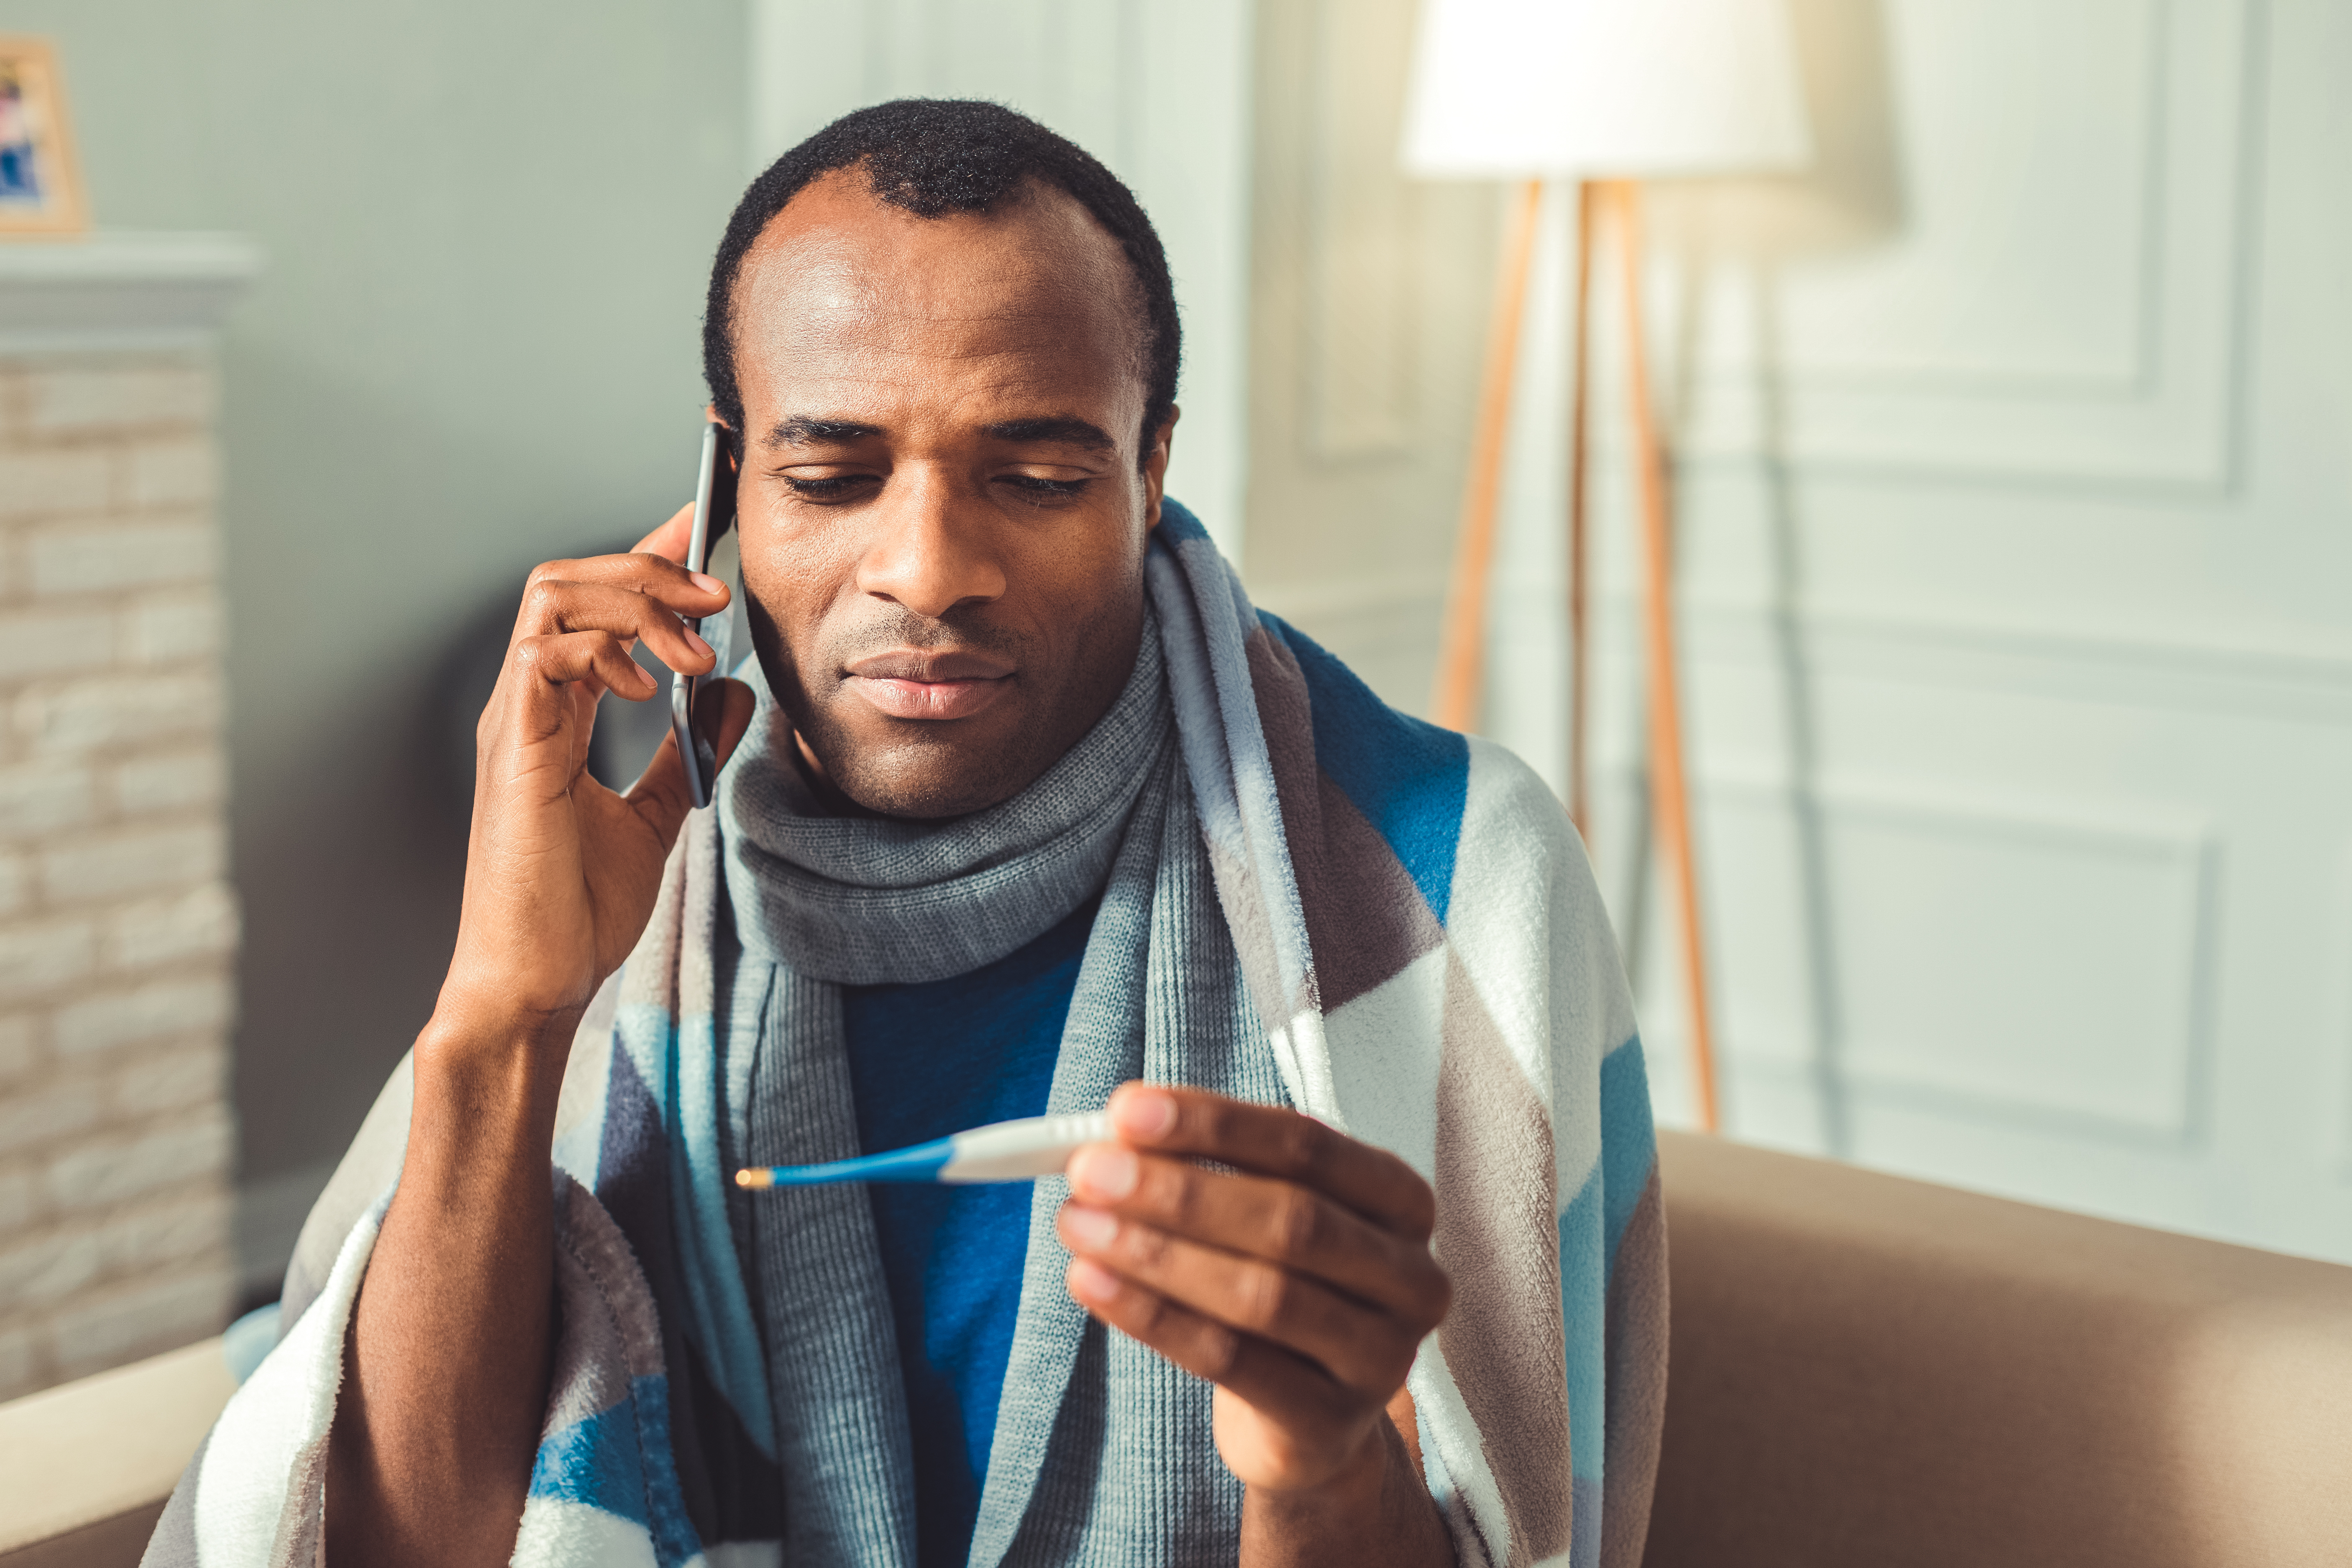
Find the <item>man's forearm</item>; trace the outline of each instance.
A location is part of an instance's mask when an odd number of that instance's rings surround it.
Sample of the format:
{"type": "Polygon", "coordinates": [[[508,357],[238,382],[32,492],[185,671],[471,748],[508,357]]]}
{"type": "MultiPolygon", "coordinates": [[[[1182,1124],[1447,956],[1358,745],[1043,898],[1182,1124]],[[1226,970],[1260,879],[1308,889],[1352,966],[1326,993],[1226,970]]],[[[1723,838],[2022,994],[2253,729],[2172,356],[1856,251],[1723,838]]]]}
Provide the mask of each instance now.
{"type": "Polygon", "coordinates": [[[399,1187],[374,1247],[346,1344],[346,1373],[331,1443],[327,1522],[331,1557],[339,1563],[499,1564],[509,1559],[533,1462],[549,1373],[552,1309],[551,1138],[564,1048],[501,1026],[446,1025],[437,1018],[418,1040],[410,1140],[399,1187]]]}
{"type": "Polygon", "coordinates": [[[1244,1496],[1239,1562],[1246,1568],[1450,1568],[1457,1560],[1450,1537],[1403,1438],[1391,1422],[1382,1420],[1368,1445],[1367,1461],[1331,1486],[1301,1492],[1273,1492],[1253,1488],[1244,1496]]]}

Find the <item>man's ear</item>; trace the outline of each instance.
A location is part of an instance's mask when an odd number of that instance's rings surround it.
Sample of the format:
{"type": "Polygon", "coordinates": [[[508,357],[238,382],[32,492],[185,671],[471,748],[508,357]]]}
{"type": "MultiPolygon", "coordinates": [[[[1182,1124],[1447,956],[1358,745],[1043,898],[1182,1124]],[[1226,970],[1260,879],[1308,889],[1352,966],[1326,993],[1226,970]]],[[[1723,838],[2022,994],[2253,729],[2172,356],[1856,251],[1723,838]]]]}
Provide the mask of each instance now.
{"type": "Polygon", "coordinates": [[[1174,429],[1181,416],[1181,408],[1171,405],[1169,416],[1154,436],[1152,447],[1145,458],[1143,471],[1147,488],[1147,532],[1158,526],[1160,517],[1166,471],[1170,461],[1174,429]]]}

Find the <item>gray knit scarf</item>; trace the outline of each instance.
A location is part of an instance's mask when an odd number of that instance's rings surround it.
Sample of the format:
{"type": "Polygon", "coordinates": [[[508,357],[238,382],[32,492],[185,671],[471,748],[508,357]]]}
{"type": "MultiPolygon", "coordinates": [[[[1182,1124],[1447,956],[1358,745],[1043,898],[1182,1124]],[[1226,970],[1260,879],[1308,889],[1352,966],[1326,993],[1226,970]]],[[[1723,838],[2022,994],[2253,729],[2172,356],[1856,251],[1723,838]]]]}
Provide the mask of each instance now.
{"type": "MultiPolygon", "coordinates": [[[[1052,1081],[1049,1112],[1094,1110],[1129,1079],[1186,1083],[1262,1102],[1286,1103],[1277,1065],[1247,997],[1181,768],[1156,625],[1116,705],[1073,750],[1013,800],[967,817],[932,825],[827,816],[787,760],[790,733],[762,681],[755,725],[722,780],[719,806],[733,942],[722,929],[717,956],[731,1122],[746,1163],[786,1163],[847,1157],[859,1150],[837,987],[844,984],[921,983],[964,973],[1016,951],[1101,891],[1052,1081]]],[[[1067,1184],[1058,1176],[1035,1183],[1017,1323],[970,1558],[972,1568],[1078,1563],[1180,1564],[1230,1560],[1243,1492],[1213,1447],[1210,1387],[1087,1318],[1063,1284],[1069,1258],[1052,1228],[1067,1184]]],[[[779,1190],[737,1204],[777,1415],[786,1563],[910,1568],[916,1554],[912,1461],[903,1387],[867,1194],[850,1187],[779,1190]]]]}

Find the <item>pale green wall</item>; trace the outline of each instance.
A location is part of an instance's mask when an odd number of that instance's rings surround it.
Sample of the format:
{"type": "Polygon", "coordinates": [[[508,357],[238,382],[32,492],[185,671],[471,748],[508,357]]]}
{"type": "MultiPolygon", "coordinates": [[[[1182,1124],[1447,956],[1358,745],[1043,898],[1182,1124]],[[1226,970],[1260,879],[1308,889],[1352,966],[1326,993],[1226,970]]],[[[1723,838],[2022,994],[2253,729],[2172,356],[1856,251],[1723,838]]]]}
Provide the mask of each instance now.
{"type": "Polygon", "coordinates": [[[530,563],[597,542],[622,548],[685,498],[701,397],[696,342],[703,270],[744,174],[743,0],[397,0],[363,6],[320,0],[5,0],[0,27],[58,39],[97,220],[105,227],[234,229],[266,247],[269,269],[234,316],[225,350],[236,875],[247,918],[237,1068],[246,1182],[265,1184],[333,1156],[430,1007],[457,916],[464,836],[430,744],[452,703],[446,659],[466,623],[513,595],[530,563]]]}

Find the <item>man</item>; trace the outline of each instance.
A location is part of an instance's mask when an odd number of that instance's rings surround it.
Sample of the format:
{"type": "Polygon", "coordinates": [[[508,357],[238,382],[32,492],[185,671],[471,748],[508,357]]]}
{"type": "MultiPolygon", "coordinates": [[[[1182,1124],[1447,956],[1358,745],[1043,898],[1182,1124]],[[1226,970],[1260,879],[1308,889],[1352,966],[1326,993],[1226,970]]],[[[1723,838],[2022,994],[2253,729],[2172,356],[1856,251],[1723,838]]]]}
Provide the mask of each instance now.
{"type": "Polygon", "coordinates": [[[1663,1397],[1663,1248],[1645,1098],[1622,978],[1581,855],[1549,793],[1507,754],[1393,715],[1310,642],[1252,611],[1199,526],[1160,493],[1177,416],[1178,318],[1161,247],[1129,192],[1078,148],[996,105],[907,101],[854,113],[788,154],[747,193],[717,257],[705,334],[712,410],[733,452],[753,665],[709,689],[696,720],[726,762],[714,810],[691,815],[673,744],[619,797],[583,771],[598,696],[653,697],[633,644],[694,675],[717,660],[683,621],[724,610],[730,590],[683,567],[685,511],[623,555],[545,564],[531,575],[503,678],[483,718],[462,930],[436,1013],[304,1233],[279,1344],[227,1412],[159,1527],[156,1560],[373,1563],[1344,1563],[1638,1559],[1663,1397]],[[736,1190],[734,1167],[824,1160],[1108,1101],[1113,1135],[1036,1184],[736,1190]]]}

